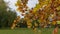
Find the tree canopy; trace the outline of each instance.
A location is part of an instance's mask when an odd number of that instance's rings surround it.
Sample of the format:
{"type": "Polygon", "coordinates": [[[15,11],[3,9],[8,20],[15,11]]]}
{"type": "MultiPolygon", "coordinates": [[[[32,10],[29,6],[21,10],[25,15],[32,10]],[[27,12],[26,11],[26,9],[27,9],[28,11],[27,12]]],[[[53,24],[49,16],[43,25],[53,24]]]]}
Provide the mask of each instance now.
{"type": "Polygon", "coordinates": [[[26,5],[28,1],[29,0],[24,0],[22,3],[22,0],[18,0],[16,4],[17,7],[18,5],[18,8],[17,8],[20,12],[24,12],[28,11],[28,14],[25,14],[25,18],[28,17],[27,19],[29,19],[29,20],[33,19],[37,19],[37,17],[39,21],[40,20],[42,22],[48,22],[49,20],[49,17],[52,17],[50,19],[54,19],[53,20],[54,25],[56,23],[55,20],[56,22],[56,17],[58,13],[58,10],[60,13],[60,6],[59,8],[60,4],[60,0],[38,0],[39,2],[40,3],[36,4],[37,5],[33,8],[29,10],[26,9],[30,8],[26,5]],[[24,2],[25,1],[27,2],[24,2]],[[31,18],[32,19],[30,19],[30,18],[31,18]]]}
{"type": "Polygon", "coordinates": [[[17,16],[16,12],[10,11],[12,10],[7,11],[7,7],[6,3],[2,0],[0,0],[0,27],[4,27],[11,26],[11,25],[17,16]]]}

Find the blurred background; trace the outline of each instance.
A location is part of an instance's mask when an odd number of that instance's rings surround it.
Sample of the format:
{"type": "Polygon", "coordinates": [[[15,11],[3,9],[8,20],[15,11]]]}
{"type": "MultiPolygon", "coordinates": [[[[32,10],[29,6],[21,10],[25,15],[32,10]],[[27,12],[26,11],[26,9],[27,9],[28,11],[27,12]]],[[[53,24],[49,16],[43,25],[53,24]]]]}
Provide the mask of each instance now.
{"type": "MultiPolygon", "coordinates": [[[[34,31],[37,31],[36,34],[38,33],[39,34],[41,33],[44,32],[43,34],[49,33],[48,34],[51,34],[51,33],[57,25],[59,27],[59,32],[60,32],[60,0],[0,0],[0,28],[3,33],[3,31],[2,30],[5,29],[5,30],[7,29],[8,30],[8,29],[11,29],[11,31],[9,31],[9,32],[12,32],[12,29],[22,30],[20,32],[19,31],[16,31],[21,34],[27,34],[26,29],[28,31],[28,34],[31,32],[32,32],[31,34],[33,34],[33,31],[30,30],[34,30],[34,31]],[[21,32],[22,31],[22,33],[21,32]],[[50,30],[49,29],[50,29],[50,30]],[[25,30],[25,31],[24,31],[25,30]],[[45,31],[46,31],[46,32],[45,31]],[[23,33],[24,32],[24,33],[23,33]],[[26,33],[25,33],[26,32],[26,33]],[[39,33],[38,32],[39,32],[39,33]]],[[[8,32],[8,31],[7,31],[8,32]]],[[[35,34],[35,33],[34,34],[35,34]]]]}

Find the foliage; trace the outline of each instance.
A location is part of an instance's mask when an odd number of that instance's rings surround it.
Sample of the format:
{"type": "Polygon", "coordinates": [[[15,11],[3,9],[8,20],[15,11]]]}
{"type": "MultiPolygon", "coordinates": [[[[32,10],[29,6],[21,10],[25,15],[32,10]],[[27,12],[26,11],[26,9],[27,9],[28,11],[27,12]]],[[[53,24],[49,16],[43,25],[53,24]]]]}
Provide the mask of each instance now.
{"type": "MultiPolygon", "coordinates": [[[[27,1],[25,5],[23,4],[24,2],[20,2],[20,4],[17,2],[17,4],[16,4],[18,6],[19,9],[18,10],[21,12],[21,11],[25,13],[25,10],[29,12],[27,14],[25,14],[25,18],[24,18],[27,22],[28,23],[29,19],[30,21],[36,20],[39,21],[39,23],[45,23],[45,26],[46,24],[49,24],[51,18],[52,19],[52,23],[54,25],[56,24],[56,17],[58,16],[56,14],[57,14],[57,11],[60,11],[60,7],[59,7],[60,6],[60,0],[38,0],[39,2],[38,4],[36,4],[36,7],[33,8],[31,10],[26,10],[26,9],[28,9],[29,7],[27,6],[28,8],[26,8],[27,1]],[[26,8],[24,11],[23,9],[26,8]],[[25,7],[23,8],[23,7],[25,7]],[[40,20],[40,21],[39,21],[40,20]]],[[[25,0],[26,1],[26,0],[25,0]]],[[[32,23],[32,22],[31,22],[32,23]]]]}
{"type": "Polygon", "coordinates": [[[17,16],[16,13],[17,12],[10,11],[12,10],[7,11],[7,7],[4,1],[2,0],[0,0],[1,4],[0,5],[0,27],[4,27],[11,26],[11,24],[17,16]]]}

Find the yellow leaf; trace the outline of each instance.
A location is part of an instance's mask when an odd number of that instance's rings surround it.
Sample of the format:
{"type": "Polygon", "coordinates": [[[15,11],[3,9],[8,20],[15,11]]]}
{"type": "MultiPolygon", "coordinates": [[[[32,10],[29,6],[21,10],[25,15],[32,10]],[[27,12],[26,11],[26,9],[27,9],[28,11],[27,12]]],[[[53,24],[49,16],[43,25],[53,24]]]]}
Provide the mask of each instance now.
{"type": "Polygon", "coordinates": [[[55,9],[60,10],[60,6],[55,9]]]}
{"type": "Polygon", "coordinates": [[[33,13],[37,13],[35,12],[41,7],[40,4],[37,4],[35,8],[33,9],[33,13]]]}

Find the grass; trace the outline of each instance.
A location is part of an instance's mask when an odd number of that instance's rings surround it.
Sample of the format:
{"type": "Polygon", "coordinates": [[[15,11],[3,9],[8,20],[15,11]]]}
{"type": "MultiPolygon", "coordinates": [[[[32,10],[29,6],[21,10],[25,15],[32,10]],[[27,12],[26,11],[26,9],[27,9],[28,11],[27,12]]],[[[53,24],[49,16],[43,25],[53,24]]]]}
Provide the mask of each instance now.
{"type": "MultiPolygon", "coordinates": [[[[32,29],[24,28],[18,28],[13,30],[9,29],[0,29],[0,34],[52,34],[53,28],[51,28],[45,29],[47,28],[42,29],[40,28],[36,30],[38,31],[34,32],[32,29]]],[[[58,34],[60,34],[60,30],[59,28],[58,34]]]]}

